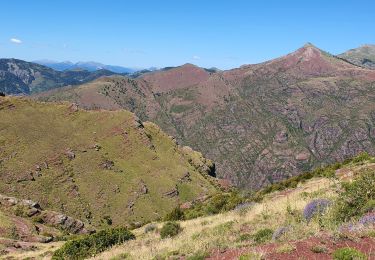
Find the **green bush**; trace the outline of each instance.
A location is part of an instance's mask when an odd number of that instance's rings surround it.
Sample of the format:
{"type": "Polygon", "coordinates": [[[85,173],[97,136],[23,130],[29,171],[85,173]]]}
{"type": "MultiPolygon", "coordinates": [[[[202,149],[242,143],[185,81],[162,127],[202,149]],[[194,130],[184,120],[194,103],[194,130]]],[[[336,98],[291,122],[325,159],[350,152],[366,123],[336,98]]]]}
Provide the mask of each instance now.
{"type": "Polygon", "coordinates": [[[233,192],[229,193],[219,193],[213,196],[209,199],[207,201],[195,204],[193,207],[184,211],[184,215],[185,219],[191,219],[203,216],[212,215],[228,211],[234,209],[238,205],[244,201],[237,192],[233,192]]]}
{"type": "Polygon", "coordinates": [[[362,173],[351,182],[343,183],[342,186],[342,190],[339,194],[336,203],[334,214],[335,219],[339,221],[347,221],[354,217],[358,217],[366,213],[373,204],[372,204],[375,199],[375,171],[369,170],[362,173]]]}
{"type": "Polygon", "coordinates": [[[254,241],[258,244],[266,242],[272,239],[273,232],[274,231],[268,228],[264,228],[266,229],[261,229],[256,232],[253,236],[254,241]]]}
{"type": "Polygon", "coordinates": [[[355,163],[359,163],[370,160],[371,158],[371,156],[366,152],[362,152],[352,159],[352,162],[355,163]]]}
{"type": "Polygon", "coordinates": [[[206,259],[209,255],[209,253],[203,251],[199,251],[197,252],[192,255],[187,257],[186,260],[202,260],[206,259]]]}
{"type": "Polygon", "coordinates": [[[343,248],[341,248],[334,251],[333,255],[333,259],[336,260],[364,260],[368,258],[361,252],[353,248],[347,247],[343,248]]]}
{"type": "Polygon", "coordinates": [[[160,231],[160,235],[162,239],[169,237],[173,237],[180,233],[181,232],[181,228],[179,223],[173,222],[168,222],[164,224],[160,231]]]}
{"type": "Polygon", "coordinates": [[[96,254],[102,252],[113,245],[120,244],[128,240],[135,239],[135,236],[129,231],[125,228],[118,228],[114,229],[109,229],[100,231],[94,234],[83,236],[79,238],[66,242],[62,247],[54,252],[52,259],[73,259],[77,260],[86,258],[96,254]]]}
{"type": "Polygon", "coordinates": [[[169,213],[165,216],[164,220],[167,221],[173,221],[184,220],[184,212],[179,208],[181,207],[177,207],[175,208],[169,213]]]}

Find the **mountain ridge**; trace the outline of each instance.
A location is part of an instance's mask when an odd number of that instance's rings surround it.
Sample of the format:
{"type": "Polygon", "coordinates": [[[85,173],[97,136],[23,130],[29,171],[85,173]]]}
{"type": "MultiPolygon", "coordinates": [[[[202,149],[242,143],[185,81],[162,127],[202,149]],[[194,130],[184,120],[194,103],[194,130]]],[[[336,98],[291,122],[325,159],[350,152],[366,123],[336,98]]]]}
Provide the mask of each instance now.
{"type": "Polygon", "coordinates": [[[154,121],[165,131],[174,136],[182,143],[201,151],[216,162],[219,177],[229,179],[238,186],[257,189],[261,187],[324,164],[343,160],[365,150],[373,154],[375,150],[375,123],[372,108],[375,101],[373,93],[375,82],[375,71],[354,65],[327,53],[311,45],[306,45],[294,52],[267,62],[245,66],[235,69],[210,73],[196,67],[187,65],[146,74],[135,79],[116,79],[111,77],[72,89],[64,93],[55,92],[51,95],[46,94],[39,99],[47,101],[64,100],[64,95],[72,97],[73,101],[84,107],[88,105],[87,98],[81,99],[80,95],[88,96],[97,94],[114,106],[119,106],[134,112],[143,120],[154,121]],[[187,68],[187,73],[180,75],[187,68]]]}
{"type": "Polygon", "coordinates": [[[58,61],[48,60],[36,60],[32,62],[42,65],[46,66],[59,71],[69,70],[73,70],[79,68],[87,70],[91,72],[99,70],[104,69],[111,71],[115,73],[126,73],[128,74],[133,73],[141,69],[137,69],[120,66],[103,64],[98,62],[90,61],[84,62],[86,61],[79,61],[74,63],[70,61],[56,62],[58,61]]]}

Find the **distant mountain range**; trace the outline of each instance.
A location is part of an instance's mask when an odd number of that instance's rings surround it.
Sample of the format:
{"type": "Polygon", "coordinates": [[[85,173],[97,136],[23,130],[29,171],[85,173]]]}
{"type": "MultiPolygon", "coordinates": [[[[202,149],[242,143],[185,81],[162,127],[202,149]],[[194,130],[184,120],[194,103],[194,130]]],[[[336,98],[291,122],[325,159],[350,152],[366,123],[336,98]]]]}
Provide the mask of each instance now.
{"type": "Polygon", "coordinates": [[[32,61],[35,63],[46,66],[55,70],[60,71],[71,70],[75,70],[79,69],[86,70],[91,72],[99,70],[107,70],[111,71],[115,73],[127,73],[129,74],[137,71],[142,69],[129,68],[120,66],[108,65],[107,65],[100,63],[91,61],[87,62],[79,62],[75,63],[68,61],[60,62],[49,60],[38,60],[36,61],[32,61]]]}
{"type": "Polygon", "coordinates": [[[111,71],[102,69],[91,72],[86,70],[77,70],[57,71],[45,66],[34,63],[16,59],[0,59],[0,92],[7,94],[26,95],[40,92],[55,88],[57,88],[68,85],[76,85],[91,81],[100,77],[114,75],[115,73],[111,71]]]}
{"type": "Polygon", "coordinates": [[[202,152],[216,163],[218,177],[229,179],[237,186],[247,188],[256,189],[322,165],[336,161],[341,161],[364,151],[375,154],[375,70],[354,63],[348,56],[344,58],[331,55],[309,43],[294,52],[279,58],[258,64],[240,66],[242,67],[225,71],[207,70],[191,64],[145,73],[134,79],[121,76],[114,76],[102,78],[78,87],[68,87],[39,94],[37,98],[46,101],[69,100],[84,108],[127,109],[137,114],[142,120],[155,122],[167,133],[176,137],[178,141],[202,152]]]}

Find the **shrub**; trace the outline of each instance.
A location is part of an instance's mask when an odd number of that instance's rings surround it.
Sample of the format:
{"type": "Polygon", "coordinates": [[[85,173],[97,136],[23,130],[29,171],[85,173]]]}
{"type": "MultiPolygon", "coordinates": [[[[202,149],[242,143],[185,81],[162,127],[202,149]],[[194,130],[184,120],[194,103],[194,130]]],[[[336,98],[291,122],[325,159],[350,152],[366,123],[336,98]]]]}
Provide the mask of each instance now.
{"type": "Polygon", "coordinates": [[[283,245],[282,245],[277,248],[276,247],[276,252],[279,253],[288,253],[292,252],[296,250],[296,246],[291,244],[285,244],[283,245]]]}
{"type": "Polygon", "coordinates": [[[307,222],[310,222],[313,217],[318,216],[323,214],[331,204],[331,203],[329,200],[325,199],[317,199],[312,201],[306,205],[303,212],[303,216],[307,222]]]}
{"type": "Polygon", "coordinates": [[[113,223],[113,222],[110,216],[104,216],[102,222],[108,225],[112,225],[113,223]]]}
{"type": "Polygon", "coordinates": [[[355,163],[360,163],[371,159],[371,156],[366,152],[362,152],[352,159],[352,162],[355,163]]]}
{"type": "Polygon", "coordinates": [[[209,253],[203,251],[199,251],[190,256],[185,259],[187,260],[202,260],[206,259],[209,255],[209,253]]]}
{"type": "Polygon", "coordinates": [[[118,228],[114,229],[101,230],[97,233],[89,235],[83,236],[79,238],[66,242],[62,247],[54,252],[52,259],[83,259],[101,252],[114,245],[123,243],[128,240],[134,239],[135,237],[132,233],[125,228],[118,228]]]}
{"type": "Polygon", "coordinates": [[[164,224],[160,232],[160,235],[162,239],[169,237],[173,237],[180,233],[181,232],[181,228],[179,223],[173,222],[168,222],[164,224]]]}
{"type": "Polygon", "coordinates": [[[238,260],[260,260],[265,258],[260,254],[254,252],[250,252],[250,253],[243,254],[240,256],[239,256],[238,260]]]}
{"type": "Polygon", "coordinates": [[[375,200],[373,199],[370,200],[363,206],[362,211],[364,213],[375,212],[375,200]]]}
{"type": "Polygon", "coordinates": [[[243,198],[240,197],[237,192],[232,192],[230,193],[219,193],[213,196],[205,202],[201,202],[197,203],[191,208],[184,211],[184,215],[185,219],[191,219],[199,217],[208,215],[212,215],[228,211],[234,209],[238,205],[243,202],[243,198]]]}
{"type": "Polygon", "coordinates": [[[368,258],[361,252],[353,248],[347,247],[343,248],[341,248],[334,251],[333,255],[333,259],[336,260],[364,260],[368,258]]]}
{"type": "Polygon", "coordinates": [[[375,226],[375,213],[371,213],[371,214],[366,215],[360,218],[358,222],[360,224],[366,226],[375,226]]]}
{"type": "Polygon", "coordinates": [[[272,236],[272,240],[276,240],[278,239],[290,230],[290,227],[288,226],[283,226],[285,227],[280,227],[273,232],[272,236]]]}
{"type": "Polygon", "coordinates": [[[315,253],[327,253],[328,251],[329,250],[325,247],[320,245],[314,245],[313,247],[312,245],[311,251],[315,253]]]}
{"type": "Polygon", "coordinates": [[[266,242],[270,240],[271,240],[273,234],[273,230],[272,230],[268,228],[264,228],[266,229],[262,229],[256,232],[253,236],[254,241],[258,244],[266,242]]]}
{"type": "Polygon", "coordinates": [[[179,208],[181,207],[177,207],[175,208],[169,213],[165,216],[164,220],[167,221],[173,221],[184,220],[184,212],[179,208]]]}
{"type": "Polygon", "coordinates": [[[336,205],[334,213],[334,217],[339,221],[349,221],[351,218],[360,216],[369,211],[369,207],[371,207],[371,201],[375,200],[375,171],[365,171],[357,177],[351,182],[343,183],[342,186],[342,190],[339,194],[336,205]]]}
{"type": "Polygon", "coordinates": [[[239,241],[241,242],[250,240],[253,236],[251,234],[245,233],[243,235],[242,233],[239,237],[239,241]]]}
{"type": "Polygon", "coordinates": [[[146,226],[145,229],[145,233],[147,233],[155,231],[157,228],[158,227],[154,224],[150,224],[146,226]]]}

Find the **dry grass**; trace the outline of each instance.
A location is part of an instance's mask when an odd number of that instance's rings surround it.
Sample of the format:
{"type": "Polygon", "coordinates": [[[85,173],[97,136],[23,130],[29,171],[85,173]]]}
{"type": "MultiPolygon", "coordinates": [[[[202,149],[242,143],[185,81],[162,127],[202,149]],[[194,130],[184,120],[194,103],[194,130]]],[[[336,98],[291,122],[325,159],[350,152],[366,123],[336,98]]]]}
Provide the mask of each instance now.
{"type": "Polygon", "coordinates": [[[29,251],[25,252],[26,251],[21,251],[10,253],[4,256],[0,256],[0,259],[36,259],[40,260],[45,259],[51,259],[53,252],[64,244],[64,242],[56,242],[52,243],[45,244],[41,243],[36,243],[32,244],[37,248],[33,251],[29,251]]]}
{"type": "MultiPolygon", "coordinates": [[[[247,233],[253,233],[258,230],[266,227],[274,229],[281,226],[294,221],[292,216],[288,213],[291,209],[295,211],[301,211],[309,199],[301,193],[308,194],[320,192],[326,197],[331,195],[328,188],[334,185],[330,180],[321,178],[322,179],[314,179],[299,187],[291,191],[272,194],[262,203],[256,205],[247,212],[232,211],[227,213],[180,222],[184,232],[172,239],[161,239],[157,232],[144,233],[144,227],[133,231],[138,239],[116,247],[94,258],[95,259],[109,259],[117,257],[126,253],[129,259],[152,259],[156,256],[165,257],[172,254],[185,255],[191,255],[197,252],[202,251],[208,252],[214,249],[220,248],[229,248],[248,246],[252,245],[251,241],[239,241],[239,234],[247,233]]],[[[300,225],[296,224],[294,229],[288,235],[288,239],[297,239],[315,234],[319,232],[319,226],[313,223],[309,225],[302,223],[300,225]]],[[[162,223],[155,223],[160,230],[162,223]]]]}

